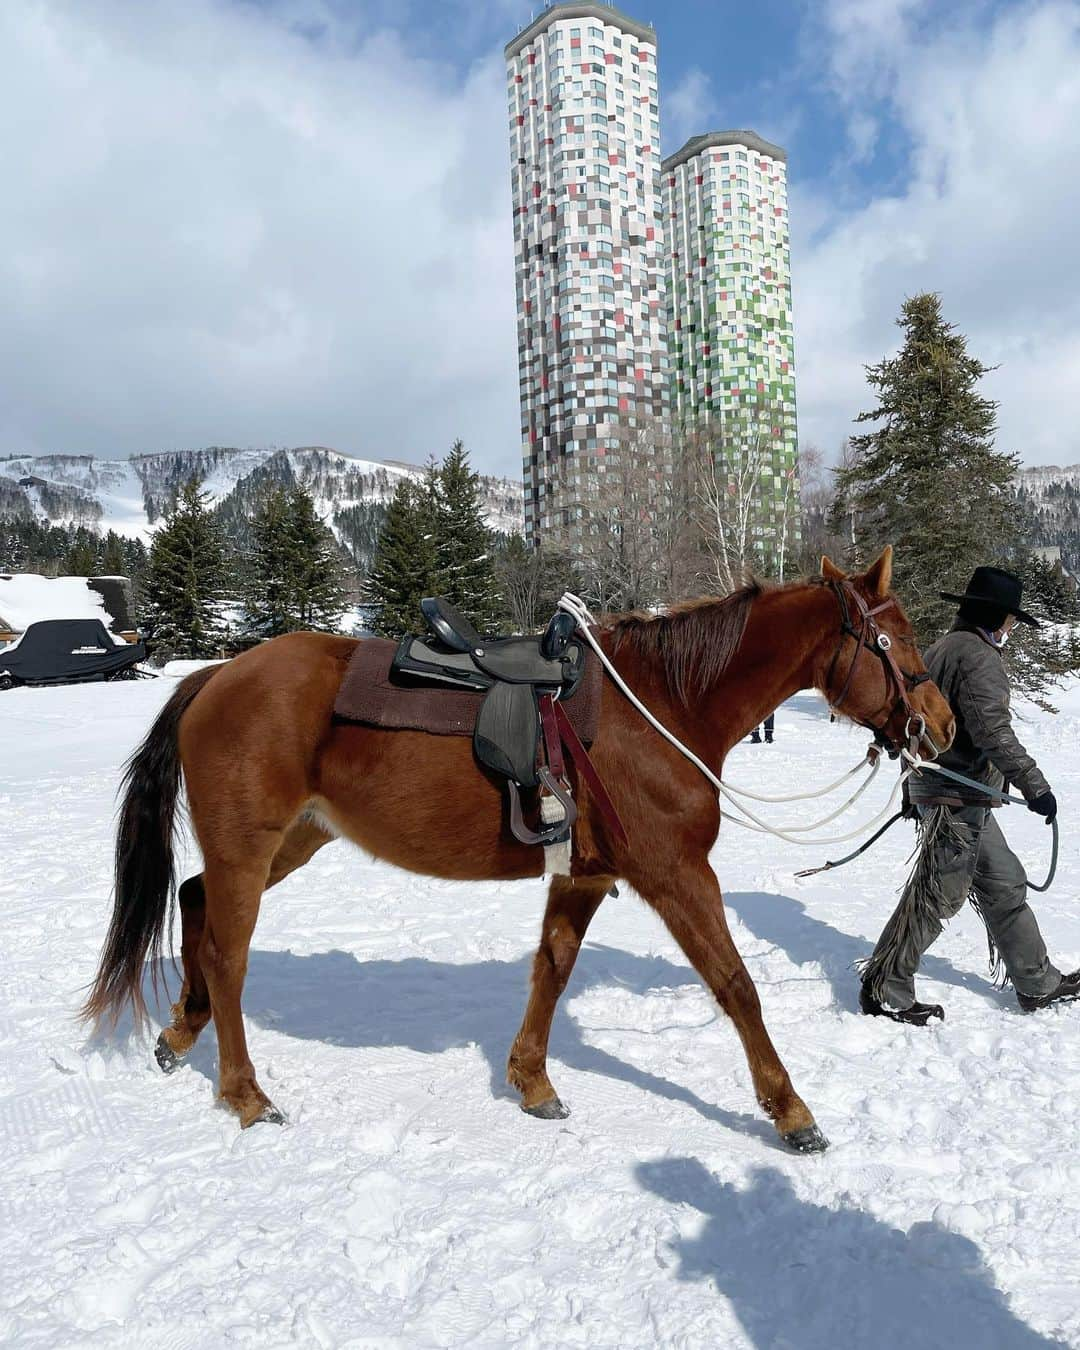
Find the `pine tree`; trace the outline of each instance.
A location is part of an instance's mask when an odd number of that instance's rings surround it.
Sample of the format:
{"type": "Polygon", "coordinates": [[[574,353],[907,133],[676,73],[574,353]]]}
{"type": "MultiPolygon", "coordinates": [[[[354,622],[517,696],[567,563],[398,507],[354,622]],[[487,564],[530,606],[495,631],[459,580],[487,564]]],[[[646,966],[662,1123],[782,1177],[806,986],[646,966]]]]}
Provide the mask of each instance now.
{"type": "Polygon", "coordinates": [[[834,522],[854,511],[855,535],[852,565],[874,557],[886,542],[896,546],[895,585],[911,618],[920,645],[927,645],[951,624],[955,610],[937,597],[940,590],[962,593],[976,564],[1009,563],[1016,550],[1022,521],[1010,486],[1018,465],[1017,457],[995,450],[996,405],[978,392],[978,383],[988,368],[967,352],[966,339],[942,317],[940,298],[928,292],[905,301],[898,324],[906,336],[898,354],[866,369],[868,381],[877,394],[877,406],[856,421],[878,424],[875,430],[851,438],[849,463],[838,470],[834,522]]]}
{"type": "Polygon", "coordinates": [[[367,597],[376,607],[372,623],[373,630],[381,636],[395,638],[422,631],[425,625],[419,606],[423,597],[438,593],[435,521],[434,469],[421,484],[406,478],[399,482],[387,511],[386,519],[377,541],[373,563],[366,584],[367,597]]]}
{"type": "Polygon", "coordinates": [[[293,563],[291,573],[293,602],[297,629],[337,632],[346,603],[341,556],[334,535],[318,516],[312,495],[306,488],[298,485],[288,493],[288,535],[293,563]]]}
{"type": "Polygon", "coordinates": [[[267,491],[258,507],[252,523],[253,543],[247,562],[246,585],[244,589],[244,626],[254,638],[270,638],[291,631],[291,554],[288,533],[288,499],[284,489],[274,488],[267,491]]]}
{"type": "Polygon", "coordinates": [[[479,475],[470,468],[467,453],[460,439],[455,441],[437,473],[435,499],[435,530],[438,591],[460,610],[481,634],[493,632],[498,622],[501,607],[494,558],[494,538],[482,515],[482,492],[479,475]]]}
{"type": "Polygon", "coordinates": [[[147,630],[157,654],[197,659],[218,655],[222,634],[216,604],[222,593],[223,557],[221,543],[208,506],[209,495],[201,492],[197,480],[192,478],[179,490],[176,501],[152,541],[146,579],[147,630]]]}
{"type": "Polygon", "coordinates": [[[1012,630],[1004,654],[1014,685],[1048,711],[1056,711],[1047,696],[1051,689],[1062,686],[1064,676],[1080,671],[1080,598],[1070,585],[1060,565],[1055,566],[1024,545],[1009,564],[1021,575],[1024,585],[1024,607],[1043,620],[1038,629],[1019,622],[1012,630]]]}
{"type": "Polygon", "coordinates": [[[82,577],[94,575],[97,570],[97,559],[95,550],[91,542],[85,539],[77,539],[68,551],[60,565],[59,575],[82,577]]]}
{"type": "Polygon", "coordinates": [[[127,576],[124,542],[115,531],[109,530],[101,544],[100,555],[97,566],[99,575],[110,576],[127,576]]]}
{"type": "Polygon", "coordinates": [[[290,488],[273,488],[265,495],[253,522],[254,544],[248,566],[248,576],[244,599],[246,626],[255,637],[266,638],[301,630],[337,631],[345,602],[342,567],[336,540],[316,512],[312,495],[298,484],[290,488]]]}

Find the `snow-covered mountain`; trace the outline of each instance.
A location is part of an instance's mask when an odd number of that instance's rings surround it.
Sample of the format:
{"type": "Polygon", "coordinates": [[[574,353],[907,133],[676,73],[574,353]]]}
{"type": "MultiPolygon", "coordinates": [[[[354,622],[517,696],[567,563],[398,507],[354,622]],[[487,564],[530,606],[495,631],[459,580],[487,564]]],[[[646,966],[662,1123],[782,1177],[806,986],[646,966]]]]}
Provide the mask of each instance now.
{"type": "MultiPolygon", "coordinates": [[[[57,454],[0,458],[0,517],[31,517],[57,524],[83,525],[147,539],[180,484],[196,475],[217,506],[240,509],[266,482],[299,483],[311,491],[321,515],[347,543],[356,532],[358,513],[367,523],[387,504],[402,477],[421,477],[423,470],[413,465],[357,459],[326,447],[275,448],[212,448],[165,452],[115,460],[90,456],[57,454]]],[[[522,530],[522,489],[519,481],[485,476],[482,480],[489,526],[504,533],[522,530]]]]}
{"type": "Polygon", "coordinates": [[[1025,509],[1029,521],[1028,530],[1031,542],[1036,545],[1060,547],[1062,560],[1067,568],[1075,574],[1080,570],[1080,464],[1062,467],[1053,465],[1023,468],[1017,473],[1016,484],[1018,496],[1025,509]]]}

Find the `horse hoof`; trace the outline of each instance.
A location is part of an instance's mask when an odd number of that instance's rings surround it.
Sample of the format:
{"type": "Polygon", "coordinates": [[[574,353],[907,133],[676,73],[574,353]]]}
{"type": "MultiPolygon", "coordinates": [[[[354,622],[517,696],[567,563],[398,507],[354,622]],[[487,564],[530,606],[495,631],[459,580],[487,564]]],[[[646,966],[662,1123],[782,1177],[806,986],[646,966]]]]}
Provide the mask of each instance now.
{"type": "Polygon", "coordinates": [[[829,1142],[817,1125],[813,1125],[790,1131],[782,1136],[785,1143],[795,1151],[802,1154],[823,1153],[829,1146],[829,1142]]]}
{"type": "Polygon", "coordinates": [[[285,1115],[271,1103],[267,1103],[254,1118],[246,1123],[245,1128],[258,1123],[267,1123],[277,1125],[283,1125],[287,1122],[285,1115]]]}
{"type": "Polygon", "coordinates": [[[176,1071],[182,1064],[182,1057],[175,1052],[166,1039],[164,1033],[161,1033],[155,1045],[154,1056],[159,1067],[164,1074],[169,1075],[176,1071]]]}
{"type": "Polygon", "coordinates": [[[534,1106],[526,1106],[522,1104],[522,1109],[525,1113],[540,1119],[549,1120],[566,1119],[570,1114],[569,1108],[562,1103],[560,1099],[556,1096],[534,1106]]]}

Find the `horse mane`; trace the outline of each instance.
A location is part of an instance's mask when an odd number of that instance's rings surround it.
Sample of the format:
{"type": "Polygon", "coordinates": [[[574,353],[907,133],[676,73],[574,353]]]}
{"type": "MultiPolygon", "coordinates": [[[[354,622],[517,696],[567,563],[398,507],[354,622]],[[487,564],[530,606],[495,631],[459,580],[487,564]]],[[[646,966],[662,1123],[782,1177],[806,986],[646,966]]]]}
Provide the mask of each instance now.
{"type": "Polygon", "coordinates": [[[664,670],[670,692],[686,708],[719,680],[740,648],[753,602],[762,594],[828,584],[818,575],[781,583],[770,583],[752,575],[746,584],[723,597],[710,596],[679,602],[656,614],[638,611],[610,617],[602,626],[613,635],[613,652],[630,645],[642,658],[659,664],[664,670]]]}
{"type": "Polygon", "coordinates": [[[634,612],[616,617],[607,627],[613,638],[613,650],[616,654],[624,645],[631,647],[644,659],[658,663],[664,670],[670,691],[683,706],[687,706],[720,679],[740,647],[753,602],[766,588],[755,577],[746,585],[723,597],[704,597],[675,604],[659,614],[634,612]]]}

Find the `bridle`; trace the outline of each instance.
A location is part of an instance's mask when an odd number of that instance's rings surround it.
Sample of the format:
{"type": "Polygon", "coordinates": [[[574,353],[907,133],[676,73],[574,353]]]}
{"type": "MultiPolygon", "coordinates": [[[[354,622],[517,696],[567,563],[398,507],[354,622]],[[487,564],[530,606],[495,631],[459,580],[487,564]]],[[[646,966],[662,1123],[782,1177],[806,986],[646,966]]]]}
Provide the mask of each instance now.
{"type": "Polygon", "coordinates": [[[838,714],[850,691],[859,659],[864,648],[881,660],[887,682],[896,691],[897,697],[880,726],[860,718],[852,718],[874,733],[875,742],[895,757],[901,750],[885,732],[885,728],[901,708],[907,715],[905,731],[909,749],[913,754],[924,737],[929,741],[925,719],[913,706],[908,693],[931,678],[927,672],[913,674],[903,671],[895,659],[890,635],[880,629],[875,617],[897,603],[892,596],[871,608],[863,597],[846,578],[826,582],[837,596],[841,614],[841,637],[829,667],[825,685],[827,694],[847,637],[854,638],[856,646],[839,695],[830,700],[830,709],[838,714]],[[858,621],[852,621],[853,607],[858,621]]]}

